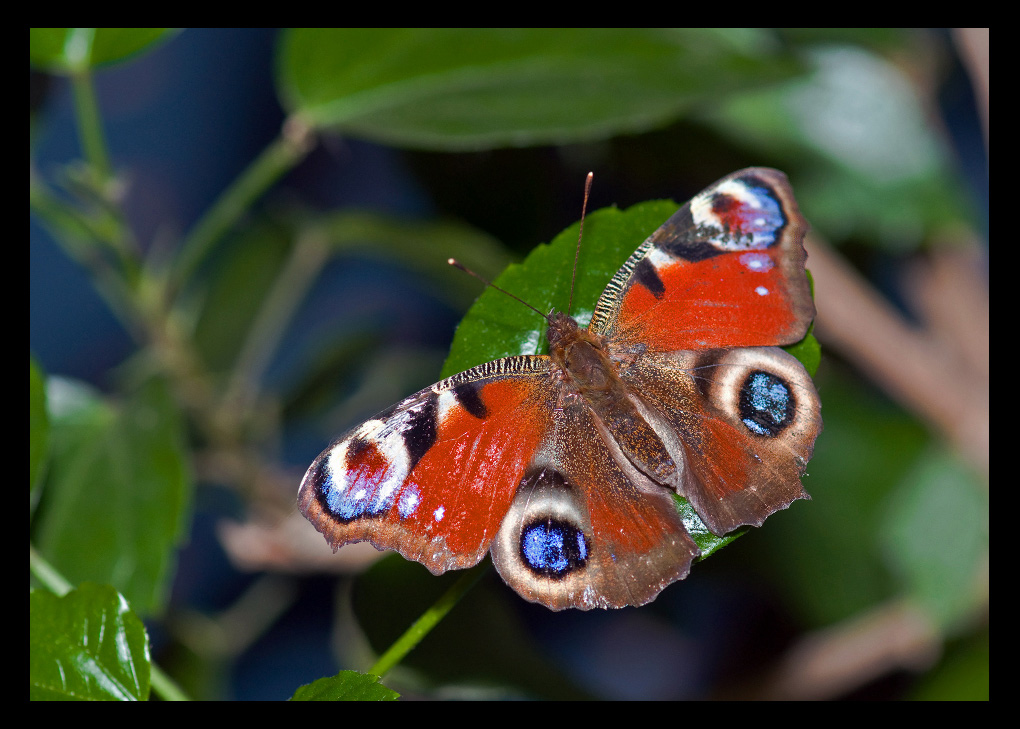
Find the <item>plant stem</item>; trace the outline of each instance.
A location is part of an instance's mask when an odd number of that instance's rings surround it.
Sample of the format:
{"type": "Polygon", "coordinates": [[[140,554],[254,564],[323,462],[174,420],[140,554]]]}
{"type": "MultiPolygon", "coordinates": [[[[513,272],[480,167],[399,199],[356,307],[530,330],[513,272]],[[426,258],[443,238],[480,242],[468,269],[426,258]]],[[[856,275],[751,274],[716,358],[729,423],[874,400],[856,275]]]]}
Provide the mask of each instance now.
{"type": "Polygon", "coordinates": [[[150,663],[150,686],[153,691],[158,694],[161,699],[168,701],[191,701],[190,697],[166,674],[162,670],[156,663],[150,663]]]}
{"type": "Polygon", "coordinates": [[[34,576],[53,593],[58,596],[63,596],[73,589],[73,585],[37,551],[30,542],[30,572],[34,576]]]}
{"type": "Polygon", "coordinates": [[[75,105],[76,116],[83,153],[101,183],[107,183],[111,174],[111,167],[94,87],[91,69],[91,51],[95,28],[78,28],[73,32],[71,45],[74,49],[70,77],[75,105]]]}
{"type": "Polygon", "coordinates": [[[262,301],[238,355],[231,378],[221,405],[247,407],[245,400],[249,398],[272,358],[283,335],[290,323],[294,312],[303,300],[309,287],[316,279],[330,253],[324,231],[314,228],[298,237],[274,282],[262,301]]]}
{"type": "Polygon", "coordinates": [[[206,258],[218,240],[249,208],[253,201],[283,175],[304,158],[313,146],[313,137],[310,129],[293,118],[285,122],[280,136],[269,145],[221,195],[213,205],[194,226],[185,240],[175,264],[172,280],[173,289],[178,288],[206,258]]]}
{"type": "Polygon", "coordinates": [[[403,659],[450,611],[488,569],[489,563],[483,562],[464,572],[454,584],[413,624],[405,632],[376,662],[367,672],[382,677],[403,659]]]}

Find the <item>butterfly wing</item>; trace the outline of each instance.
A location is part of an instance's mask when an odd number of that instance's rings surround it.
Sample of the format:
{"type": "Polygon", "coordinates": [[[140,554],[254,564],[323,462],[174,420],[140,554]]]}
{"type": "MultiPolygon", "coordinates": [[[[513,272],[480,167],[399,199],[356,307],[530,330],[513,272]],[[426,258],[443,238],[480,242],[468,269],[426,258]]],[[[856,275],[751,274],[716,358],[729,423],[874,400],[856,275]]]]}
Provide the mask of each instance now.
{"type": "MultiPolygon", "coordinates": [[[[597,305],[589,330],[603,335],[632,399],[644,412],[679,469],[668,485],[687,498],[712,532],[721,535],[743,524],[760,525],[767,516],[808,495],[799,482],[821,427],[820,403],[811,379],[798,360],[771,345],[794,343],[803,337],[815,313],[806,273],[803,240],[807,227],[783,172],[751,167],[725,177],[692,199],[646,240],[615,275],[597,305]]],[[[647,474],[651,467],[638,463],[647,474]]]]}
{"type": "Polygon", "coordinates": [[[770,346],[793,343],[803,338],[815,312],[804,267],[806,256],[802,242],[808,227],[797,206],[785,174],[768,168],[749,168],[724,177],[684,205],[637,249],[612,279],[598,302],[589,330],[607,336],[620,346],[640,347],[642,351],[675,351],[737,346],[770,346]]]}
{"type": "Polygon", "coordinates": [[[509,511],[492,546],[492,559],[503,580],[522,596],[552,609],[637,606],[652,601],[665,586],[686,576],[699,550],[685,529],[670,492],[650,480],[630,465],[589,407],[574,397],[565,398],[549,440],[535,457],[517,489],[509,511]]]}
{"type": "Polygon", "coordinates": [[[475,565],[492,545],[494,563],[506,582],[524,597],[554,609],[637,606],[650,601],[668,584],[686,576],[698,549],[687,533],[669,493],[632,468],[586,406],[550,375],[549,359],[542,357],[512,357],[478,366],[419,392],[341,437],[318,457],[306,473],[299,491],[299,508],[333,547],[364,540],[381,549],[390,548],[438,573],[475,565]]]}
{"type": "Polygon", "coordinates": [[[410,397],[337,439],[308,468],[299,490],[299,507],[335,550],[345,544],[367,540],[380,549],[394,549],[408,559],[418,561],[435,574],[474,565],[483,558],[512,501],[518,483],[549,430],[553,408],[548,357],[510,357],[483,364],[442,381],[410,397]]]}
{"type": "Polygon", "coordinates": [[[754,167],[726,177],[688,203],[642,245],[613,278],[596,307],[587,336],[576,335],[576,325],[566,328],[571,343],[608,358],[574,370],[568,347],[560,343],[554,357],[514,356],[472,368],[419,392],[339,438],[308,469],[299,491],[299,508],[334,548],[363,540],[422,563],[434,573],[475,565],[489,548],[502,578],[523,597],[555,609],[642,605],[652,600],[665,586],[686,576],[699,550],[686,531],[668,486],[687,497],[712,531],[720,535],[742,524],[760,525],[769,514],[806,495],[798,482],[821,426],[819,402],[809,376],[795,359],[770,345],[798,341],[815,314],[805,274],[802,240],[806,228],[783,173],[754,167]],[[629,428],[632,417],[644,421],[642,427],[629,428]]]}
{"type": "Polygon", "coordinates": [[[683,464],[674,488],[689,501],[712,532],[720,536],[742,525],[761,526],[765,518],[800,498],[809,498],[800,481],[822,425],[819,398],[810,377],[799,361],[779,348],[767,347],[648,354],[623,372],[623,379],[656,416],[651,419],[659,426],[661,438],[675,462],[683,464]]]}

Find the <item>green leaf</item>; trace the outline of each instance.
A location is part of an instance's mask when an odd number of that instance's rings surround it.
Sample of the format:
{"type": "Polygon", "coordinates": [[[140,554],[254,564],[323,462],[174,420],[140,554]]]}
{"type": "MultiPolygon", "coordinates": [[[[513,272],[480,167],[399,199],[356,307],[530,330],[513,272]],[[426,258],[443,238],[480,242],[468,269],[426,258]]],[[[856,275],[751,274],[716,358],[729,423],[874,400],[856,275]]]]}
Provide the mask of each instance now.
{"type": "Polygon", "coordinates": [[[814,323],[812,323],[809,328],[807,333],[801,341],[791,345],[782,348],[800,361],[804,366],[809,375],[814,377],[821,362],[821,345],[813,335],[814,323]]]}
{"type": "Polygon", "coordinates": [[[723,536],[718,536],[711,532],[691,505],[684,497],[674,493],[672,495],[685,527],[687,531],[700,550],[700,555],[697,561],[703,560],[719,549],[734,541],[746,533],[751,527],[742,527],[723,536]]]}
{"type": "Polygon", "coordinates": [[[130,608],[125,598],[110,586],[85,583],[63,597],[58,597],[44,590],[30,590],[30,700],[143,700],[148,698],[150,670],[149,641],[142,622],[130,608]]]}
{"type": "Polygon", "coordinates": [[[293,29],[283,34],[278,53],[277,89],[285,107],[313,126],[336,128],[349,135],[383,143],[425,149],[479,149],[500,146],[523,146],[603,138],[619,132],[644,130],[664,125],[695,105],[740,88],[753,88],[792,75],[800,68],[765,31],[684,29],[293,29]]]}
{"type": "Polygon", "coordinates": [[[400,695],[379,683],[379,676],[364,674],[354,671],[348,670],[340,672],[337,676],[321,678],[296,690],[291,700],[316,701],[389,701],[398,699],[400,695]]]}
{"type": "Polygon", "coordinates": [[[175,548],[184,533],[192,489],[179,414],[165,384],[154,379],[121,404],[111,404],[85,386],[51,377],[49,394],[51,421],[51,458],[44,491],[32,531],[39,552],[73,584],[88,580],[115,585],[141,614],[149,614],[162,609],[175,563],[175,548]]]}
{"type": "MultiPolygon", "coordinates": [[[[612,276],[644,239],[680,207],[672,201],[652,201],[638,204],[624,211],[612,207],[591,212],[585,219],[584,238],[578,262],[572,314],[583,325],[589,320],[599,297],[612,276]]],[[[544,339],[547,322],[536,313],[492,288],[486,288],[458,327],[443,373],[444,377],[485,362],[510,355],[545,353],[547,349],[544,339]]],[[[567,309],[570,296],[571,278],[578,237],[578,224],[576,223],[557,236],[550,244],[536,246],[521,264],[511,264],[494,282],[543,312],[567,309]]]]}
{"type": "Polygon", "coordinates": [[[30,500],[34,504],[42,470],[46,461],[49,431],[49,421],[46,410],[45,378],[42,372],[34,358],[30,357],[30,500]]]}
{"type": "Polygon", "coordinates": [[[810,223],[834,241],[851,238],[902,253],[925,244],[949,226],[954,230],[968,213],[968,194],[961,190],[946,143],[929,122],[924,100],[918,97],[916,85],[901,66],[863,48],[844,45],[817,45],[802,57],[813,66],[811,74],[775,88],[749,90],[698,111],[700,119],[737,144],[761,155],[788,160],[787,165],[799,166],[797,196],[803,210],[811,210],[810,223]]]}
{"type": "Polygon", "coordinates": [[[124,60],[154,46],[158,42],[167,40],[177,33],[177,29],[165,28],[31,28],[30,33],[30,64],[38,68],[56,73],[65,73],[87,69],[124,60]]]}

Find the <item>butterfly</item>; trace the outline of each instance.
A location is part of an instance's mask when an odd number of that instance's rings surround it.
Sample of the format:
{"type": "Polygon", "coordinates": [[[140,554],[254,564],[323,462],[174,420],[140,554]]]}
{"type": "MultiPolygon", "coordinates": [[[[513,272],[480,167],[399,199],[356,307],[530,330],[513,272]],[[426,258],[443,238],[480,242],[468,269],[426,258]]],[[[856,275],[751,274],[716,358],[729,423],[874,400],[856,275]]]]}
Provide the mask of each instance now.
{"type": "Polygon", "coordinates": [[[710,531],[719,537],[744,525],[760,526],[768,516],[807,496],[800,481],[822,426],[819,396],[803,364],[779,347],[804,338],[815,312],[806,271],[803,241],[807,228],[784,173],[766,168],[749,168],[728,175],[695,196],[640,245],[607,284],[585,329],[564,312],[548,316],[548,355],[513,355],[473,367],[412,395],[336,439],[309,467],[299,488],[298,507],[334,549],[359,540],[397,552],[438,574],[475,565],[489,552],[501,579],[524,598],[553,609],[637,606],[651,602],[668,584],[686,577],[699,551],[678,511],[674,493],[687,500],[710,531]]]}

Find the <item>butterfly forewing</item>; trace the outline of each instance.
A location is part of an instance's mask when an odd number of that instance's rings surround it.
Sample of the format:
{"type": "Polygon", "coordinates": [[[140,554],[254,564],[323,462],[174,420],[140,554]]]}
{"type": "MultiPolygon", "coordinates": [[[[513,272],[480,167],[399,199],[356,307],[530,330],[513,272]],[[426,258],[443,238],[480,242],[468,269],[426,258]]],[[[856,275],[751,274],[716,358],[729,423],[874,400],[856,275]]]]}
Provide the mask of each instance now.
{"type": "Polygon", "coordinates": [[[802,339],[815,312],[804,269],[805,255],[802,242],[808,226],[797,207],[785,175],[775,170],[752,168],[728,175],[686,204],[643,243],[611,280],[596,308],[591,327],[623,347],[630,345],[661,351],[791,344],[802,339]]]}
{"type": "Polygon", "coordinates": [[[390,548],[438,573],[474,565],[486,554],[525,470],[549,430],[552,410],[547,357],[515,357],[484,364],[429,387],[345,434],[320,455],[306,473],[299,492],[299,507],[335,549],[350,542],[368,541],[380,549],[390,548]]]}

